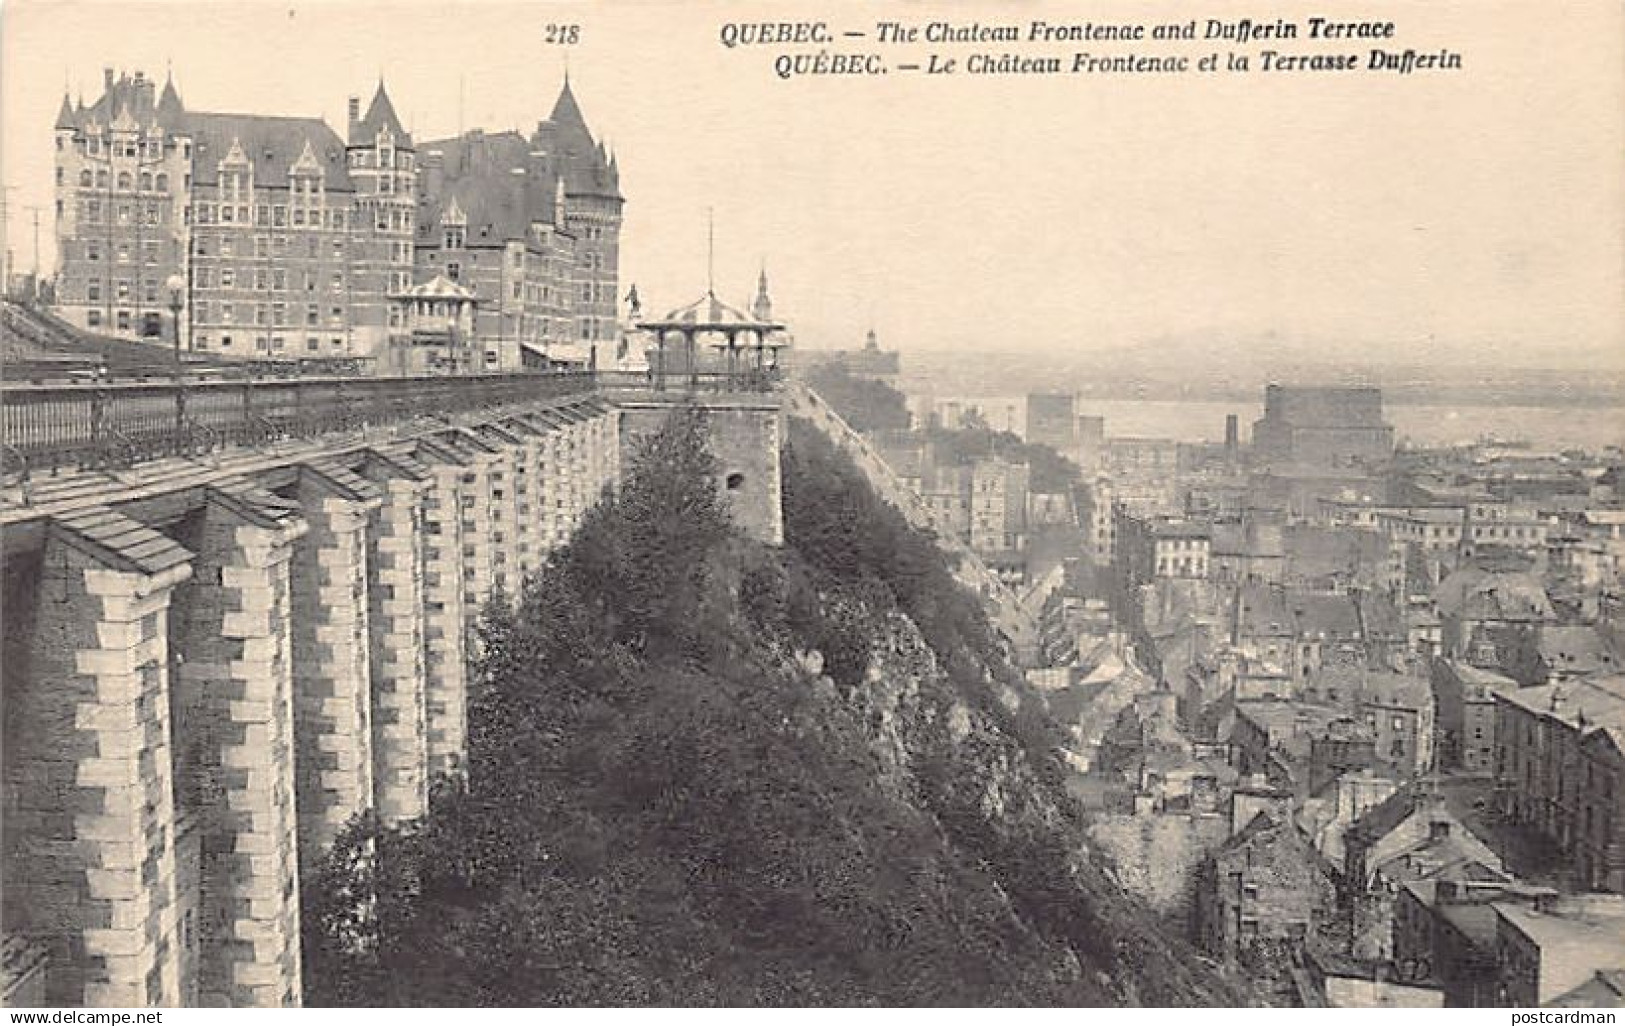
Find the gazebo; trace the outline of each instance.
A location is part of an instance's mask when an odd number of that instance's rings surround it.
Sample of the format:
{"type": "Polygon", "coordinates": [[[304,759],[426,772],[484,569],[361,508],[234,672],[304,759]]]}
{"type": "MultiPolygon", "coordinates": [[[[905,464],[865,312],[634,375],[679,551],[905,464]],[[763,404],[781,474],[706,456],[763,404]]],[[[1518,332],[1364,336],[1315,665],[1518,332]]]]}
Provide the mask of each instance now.
{"type": "Polygon", "coordinates": [[[778,367],[778,351],[790,345],[785,324],[763,317],[757,317],[721,301],[709,288],[704,296],[657,319],[636,323],[637,329],[654,335],[658,356],[651,367],[655,389],[664,389],[668,368],[668,346],[675,345],[685,361],[691,389],[699,384],[699,356],[703,346],[715,349],[723,361],[724,388],[733,389],[749,378],[760,378],[778,367]]]}

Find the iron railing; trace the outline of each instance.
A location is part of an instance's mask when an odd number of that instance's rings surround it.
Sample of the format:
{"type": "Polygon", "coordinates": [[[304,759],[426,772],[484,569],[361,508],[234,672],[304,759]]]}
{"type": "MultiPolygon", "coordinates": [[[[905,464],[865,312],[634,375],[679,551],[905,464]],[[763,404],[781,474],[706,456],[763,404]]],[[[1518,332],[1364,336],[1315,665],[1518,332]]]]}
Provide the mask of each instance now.
{"type": "Polygon", "coordinates": [[[338,377],[259,381],[196,381],[183,377],[167,382],[0,386],[0,447],[7,476],[67,466],[121,466],[156,457],[195,454],[222,447],[301,437],[591,392],[595,377],[589,371],[554,371],[446,377],[338,377]]]}
{"type": "Polygon", "coordinates": [[[781,372],[775,369],[744,369],[734,372],[719,371],[669,372],[663,375],[653,371],[596,370],[596,381],[600,389],[679,394],[756,393],[778,391],[783,381],[781,372]]]}

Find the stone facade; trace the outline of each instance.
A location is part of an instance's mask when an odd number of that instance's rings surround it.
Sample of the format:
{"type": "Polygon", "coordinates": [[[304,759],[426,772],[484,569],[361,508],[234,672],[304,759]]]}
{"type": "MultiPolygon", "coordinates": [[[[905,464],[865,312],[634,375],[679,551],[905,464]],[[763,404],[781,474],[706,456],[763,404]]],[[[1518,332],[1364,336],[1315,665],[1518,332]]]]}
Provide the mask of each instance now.
{"type": "MultiPolygon", "coordinates": [[[[4,930],[42,944],[50,965],[43,997],[57,1005],[130,1006],[177,1003],[181,993],[176,951],[174,825],[169,697],[168,616],[173,591],[188,575],[187,554],[171,542],[109,510],[93,510],[49,526],[43,549],[25,670],[32,687],[8,689],[5,705],[5,847],[4,930]]],[[[17,604],[8,604],[8,618],[19,614],[17,604]]]]}
{"type": "Polygon", "coordinates": [[[202,1004],[241,1007],[288,1007],[300,1003],[298,879],[290,571],[294,545],[309,530],[295,505],[238,478],[210,488],[202,507],[177,531],[196,554],[194,577],[176,593],[173,644],[181,655],[175,687],[179,796],[201,821],[201,959],[198,970],[202,1004]]]}
{"type": "Polygon", "coordinates": [[[381,492],[381,501],[371,514],[368,536],[367,585],[370,649],[374,807],[383,822],[391,825],[419,818],[427,809],[426,638],[427,601],[425,596],[426,498],[434,480],[428,470],[408,456],[369,452],[359,471],[381,492]]]}
{"type": "Polygon", "coordinates": [[[411,285],[443,275],[478,289],[481,312],[474,329],[480,370],[515,369],[525,365],[522,345],[534,345],[541,358],[586,363],[588,348],[614,344],[622,199],[616,161],[592,135],[567,83],[533,137],[480,133],[418,146],[399,118],[381,81],[366,110],[352,97],[343,136],[319,118],[211,113],[186,109],[172,81],[162,87],[139,72],[117,78],[107,69],[102,96],[89,105],[64,100],[55,124],[58,313],[75,326],[119,337],[171,341],[177,332],[188,348],[263,359],[347,358],[382,372],[402,373],[413,364],[414,335],[401,297],[411,285]]]}
{"type": "Polygon", "coordinates": [[[297,799],[302,872],[312,872],[345,824],[373,806],[372,710],[367,556],[369,515],[382,504],[374,486],[333,462],[300,466],[295,495],[310,530],[296,546],[290,572],[292,661],[294,677],[297,799]]]}
{"type": "MultiPolygon", "coordinates": [[[[349,820],[371,811],[392,825],[423,816],[435,777],[459,773],[465,755],[472,608],[499,584],[511,593],[565,540],[621,472],[621,410],[595,397],[503,409],[480,421],[352,449],[297,442],[246,474],[197,463],[206,480],[172,492],[132,487],[118,508],[92,506],[23,525],[39,542],[6,555],[4,644],[5,840],[0,923],[14,951],[38,953],[16,985],[55,1005],[278,1007],[301,1002],[300,887],[349,820]]],[[[756,444],[778,446],[777,428],[755,435],[756,444]]]]}

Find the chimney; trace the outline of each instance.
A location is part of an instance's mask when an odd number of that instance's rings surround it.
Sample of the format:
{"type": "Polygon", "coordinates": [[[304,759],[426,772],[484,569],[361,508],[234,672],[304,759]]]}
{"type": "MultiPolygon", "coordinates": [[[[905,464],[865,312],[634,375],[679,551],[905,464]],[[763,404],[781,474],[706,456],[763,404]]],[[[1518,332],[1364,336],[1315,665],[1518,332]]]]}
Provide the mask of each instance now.
{"type": "Polygon", "coordinates": [[[1451,828],[1449,821],[1445,820],[1436,820],[1430,823],[1429,832],[1429,840],[1435,842],[1445,840],[1450,836],[1451,828]]]}
{"type": "Polygon", "coordinates": [[[360,122],[360,116],[359,97],[355,96],[351,96],[348,100],[348,124],[352,129],[360,122]]]}
{"type": "Polygon", "coordinates": [[[442,189],[444,181],[444,153],[439,150],[430,150],[424,154],[422,170],[423,170],[422,182],[423,190],[428,196],[438,196],[442,189]]]}
{"type": "Polygon", "coordinates": [[[114,83],[114,69],[109,66],[104,66],[104,90],[108,92],[112,91],[114,83]]]}

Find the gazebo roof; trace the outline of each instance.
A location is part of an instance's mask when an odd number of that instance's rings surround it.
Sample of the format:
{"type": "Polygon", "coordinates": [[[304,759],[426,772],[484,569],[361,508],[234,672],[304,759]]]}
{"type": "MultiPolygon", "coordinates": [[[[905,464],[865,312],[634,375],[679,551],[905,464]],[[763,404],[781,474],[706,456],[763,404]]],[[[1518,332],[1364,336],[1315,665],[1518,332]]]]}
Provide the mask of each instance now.
{"type": "Polygon", "coordinates": [[[399,299],[471,301],[477,301],[477,296],[473,289],[452,281],[443,274],[438,274],[428,281],[417,284],[399,292],[392,293],[390,298],[399,299]]]}
{"type": "Polygon", "coordinates": [[[764,346],[777,347],[789,344],[782,336],[786,326],[779,322],[760,320],[738,308],[723,302],[709,289],[706,294],[695,301],[671,311],[662,318],[641,322],[635,326],[641,330],[659,332],[679,331],[685,334],[718,333],[731,338],[741,334],[755,334],[764,346]]]}

